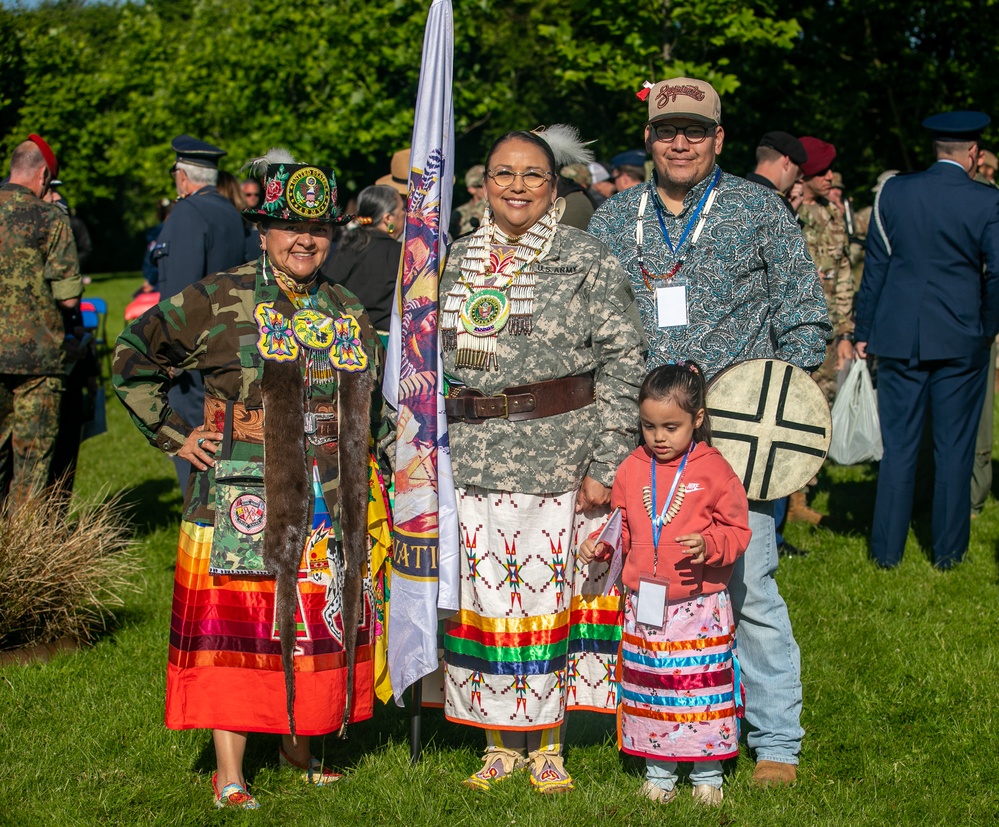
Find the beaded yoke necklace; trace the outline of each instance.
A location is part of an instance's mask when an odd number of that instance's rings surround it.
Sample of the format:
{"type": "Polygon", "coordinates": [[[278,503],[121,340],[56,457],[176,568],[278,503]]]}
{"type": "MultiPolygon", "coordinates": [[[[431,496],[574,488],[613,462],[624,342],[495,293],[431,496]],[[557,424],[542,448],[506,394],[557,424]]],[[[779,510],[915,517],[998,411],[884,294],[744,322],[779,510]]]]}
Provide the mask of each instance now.
{"type": "Polygon", "coordinates": [[[486,208],[482,225],[473,235],[460,265],[460,275],[445,297],[441,320],[442,347],[445,351],[457,350],[455,367],[481,369],[498,368],[496,349],[497,334],[506,327],[512,335],[530,335],[533,326],[534,296],[536,281],[534,264],[550,252],[559,212],[555,205],[519,238],[509,238],[494,224],[490,209],[486,208]],[[511,274],[499,272],[508,257],[502,254],[503,248],[515,247],[511,274]],[[498,247],[499,254],[491,255],[498,247]]]}

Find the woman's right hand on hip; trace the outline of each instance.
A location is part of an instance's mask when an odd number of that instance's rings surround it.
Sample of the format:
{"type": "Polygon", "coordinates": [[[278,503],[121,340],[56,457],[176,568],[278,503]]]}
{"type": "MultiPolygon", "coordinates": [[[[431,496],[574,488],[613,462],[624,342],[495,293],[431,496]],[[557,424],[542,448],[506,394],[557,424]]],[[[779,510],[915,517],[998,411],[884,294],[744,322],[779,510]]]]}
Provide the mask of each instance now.
{"type": "Polygon", "coordinates": [[[183,447],[177,452],[177,456],[190,462],[195,469],[202,471],[214,466],[214,455],[218,449],[223,438],[223,433],[208,430],[202,427],[193,430],[186,440],[183,447]]]}

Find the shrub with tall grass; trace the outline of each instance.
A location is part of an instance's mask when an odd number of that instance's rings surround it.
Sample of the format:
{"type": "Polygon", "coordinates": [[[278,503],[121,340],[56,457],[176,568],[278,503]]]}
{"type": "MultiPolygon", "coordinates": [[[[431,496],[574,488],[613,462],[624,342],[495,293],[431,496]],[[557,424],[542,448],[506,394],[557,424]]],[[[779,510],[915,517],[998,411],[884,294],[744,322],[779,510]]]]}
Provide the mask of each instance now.
{"type": "Polygon", "coordinates": [[[134,573],[137,562],[126,511],[119,497],[71,498],[68,502],[48,489],[31,493],[14,508],[8,500],[0,510],[0,650],[49,643],[65,638],[81,642],[90,641],[113,617],[113,610],[124,606],[123,593],[137,589],[134,573]]]}

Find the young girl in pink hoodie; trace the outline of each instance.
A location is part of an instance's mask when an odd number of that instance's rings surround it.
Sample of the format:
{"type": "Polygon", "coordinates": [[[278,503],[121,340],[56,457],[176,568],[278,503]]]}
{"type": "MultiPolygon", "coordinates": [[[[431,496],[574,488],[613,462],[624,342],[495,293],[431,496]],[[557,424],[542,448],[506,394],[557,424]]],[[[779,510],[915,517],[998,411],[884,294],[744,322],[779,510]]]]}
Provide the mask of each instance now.
{"type": "MultiPolygon", "coordinates": [[[[738,755],[738,722],[742,705],[733,616],[727,586],[734,564],[749,544],[748,502],[741,482],[721,454],[711,446],[703,374],[693,361],[658,367],[646,376],[639,395],[639,412],[644,444],[631,453],[617,471],[610,504],[622,512],[623,581],[627,589],[620,670],[619,745],[624,752],[645,757],[647,770],[641,793],[656,801],[668,802],[676,796],[677,762],[694,762],[690,774],[695,799],[711,806],[722,802],[722,760],[738,755]]],[[[596,555],[607,557],[614,549],[592,536],[581,545],[579,557],[586,564],[596,555]]]]}

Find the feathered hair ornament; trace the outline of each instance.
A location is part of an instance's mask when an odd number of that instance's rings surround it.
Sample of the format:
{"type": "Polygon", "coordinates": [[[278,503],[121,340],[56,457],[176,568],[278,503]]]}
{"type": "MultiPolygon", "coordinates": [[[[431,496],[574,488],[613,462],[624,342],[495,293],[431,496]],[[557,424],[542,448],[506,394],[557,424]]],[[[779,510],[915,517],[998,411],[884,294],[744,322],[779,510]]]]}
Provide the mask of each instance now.
{"type": "Polygon", "coordinates": [[[262,156],[248,160],[240,169],[240,174],[248,170],[252,176],[258,178],[263,178],[269,166],[280,164],[296,164],[297,162],[289,150],[279,147],[272,147],[267,153],[262,156]]]}
{"type": "Polygon", "coordinates": [[[531,132],[546,141],[553,153],[558,168],[571,164],[586,164],[594,161],[594,152],[588,148],[592,141],[586,142],[581,140],[578,129],[573,126],[565,124],[554,124],[548,127],[541,126],[531,132]]]}

